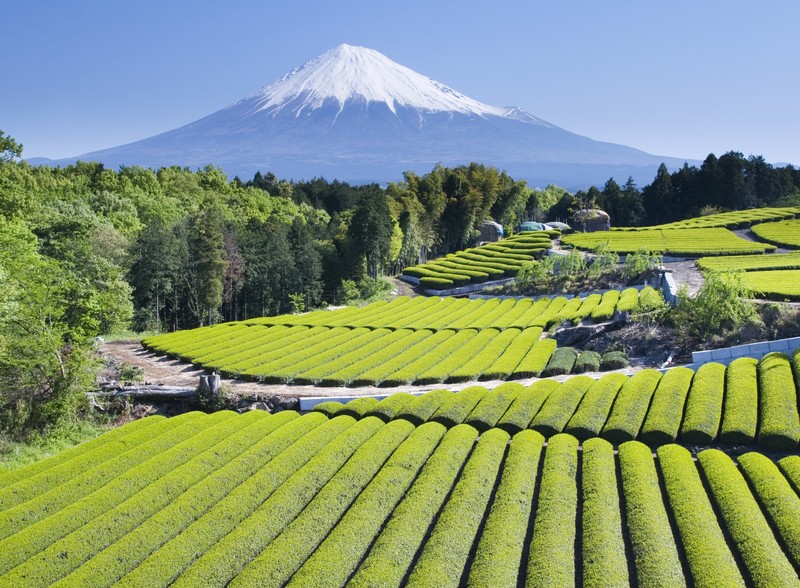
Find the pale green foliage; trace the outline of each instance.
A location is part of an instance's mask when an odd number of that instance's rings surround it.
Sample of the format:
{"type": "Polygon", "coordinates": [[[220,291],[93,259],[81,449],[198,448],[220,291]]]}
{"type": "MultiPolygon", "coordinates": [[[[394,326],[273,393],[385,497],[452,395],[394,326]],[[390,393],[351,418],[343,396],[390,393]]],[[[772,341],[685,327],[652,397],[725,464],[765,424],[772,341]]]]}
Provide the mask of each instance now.
{"type": "Polygon", "coordinates": [[[691,297],[685,289],[680,292],[678,303],[673,312],[674,321],[679,330],[683,330],[690,335],[705,338],[727,331],[736,330],[756,315],[753,304],[747,300],[750,295],[743,278],[742,272],[722,276],[715,273],[708,274],[704,285],[695,296],[691,297]]]}
{"type": "Polygon", "coordinates": [[[644,248],[640,248],[636,253],[631,253],[627,255],[622,267],[623,276],[630,279],[645,275],[660,266],[663,260],[662,255],[650,251],[644,248]]]}

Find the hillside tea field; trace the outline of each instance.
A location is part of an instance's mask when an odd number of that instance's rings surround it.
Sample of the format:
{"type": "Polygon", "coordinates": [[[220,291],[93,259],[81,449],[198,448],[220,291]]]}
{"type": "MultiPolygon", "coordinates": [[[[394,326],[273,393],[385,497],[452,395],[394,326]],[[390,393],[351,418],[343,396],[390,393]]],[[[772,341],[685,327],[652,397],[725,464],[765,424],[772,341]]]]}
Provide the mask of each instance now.
{"type": "Polygon", "coordinates": [[[592,232],[593,233],[576,233],[564,236],[561,240],[563,244],[570,245],[580,249],[595,250],[601,246],[608,246],[609,250],[621,254],[634,253],[642,249],[667,255],[692,257],[762,253],[776,250],[774,245],[754,242],[739,237],[726,228],[643,228],[592,232]]]}
{"type": "Polygon", "coordinates": [[[800,248],[800,219],[793,219],[780,222],[766,223],[757,225],[752,228],[753,233],[763,240],[779,246],[791,248],[800,248]]]}
{"type": "Polygon", "coordinates": [[[444,290],[477,283],[515,276],[524,263],[534,261],[552,247],[552,238],[559,235],[558,231],[532,231],[519,233],[506,239],[453,253],[424,264],[407,267],[401,272],[404,276],[418,279],[421,287],[433,290],[444,290]]]}
{"type": "Polygon", "coordinates": [[[265,382],[345,386],[425,384],[483,379],[512,379],[536,376],[545,369],[556,346],[555,340],[542,338],[545,329],[565,321],[579,322],[589,318],[598,322],[611,319],[615,312],[632,310],[638,299],[638,290],[631,288],[585,298],[501,299],[475,300],[448,298],[399,298],[362,307],[255,319],[154,336],[141,342],[149,349],[171,355],[229,376],[248,378],[265,382]]]}
{"type": "Polygon", "coordinates": [[[34,466],[0,475],[0,586],[425,586],[746,586],[799,586],[800,457],[793,455],[776,461],[753,450],[735,459],[716,449],[699,451],[697,462],[686,448],[668,443],[654,450],[637,441],[623,442],[617,454],[610,442],[594,437],[581,442],[569,433],[548,436],[522,426],[513,432],[468,418],[464,425],[442,419],[417,424],[399,408],[395,418],[308,413],[190,413],[168,419],[150,416],[34,466]]]}
{"type": "Polygon", "coordinates": [[[734,211],[701,216],[656,226],[651,228],[667,229],[684,228],[727,228],[732,229],[749,227],[757,224],[796,218],[800,216],[800,207],[765,207],[760,208],[734,211]]]}

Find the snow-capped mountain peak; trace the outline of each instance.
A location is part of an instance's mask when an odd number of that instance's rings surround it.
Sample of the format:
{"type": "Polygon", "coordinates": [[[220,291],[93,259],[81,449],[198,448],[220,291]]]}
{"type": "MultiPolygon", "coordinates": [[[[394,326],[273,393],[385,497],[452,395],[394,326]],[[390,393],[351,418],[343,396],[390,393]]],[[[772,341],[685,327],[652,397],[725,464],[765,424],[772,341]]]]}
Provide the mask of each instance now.
{"type": "Polygon", "coordinates": [[[396,113],[397,107],[407,107],[429,112],[441,112],[450,111],[481,116],[491,115],[504,117],[510,114],[514,118],[520,118],[518,109],[491,106],[468,97],[439,82],[433,80],[391,60],[377,51],[367,48],[343,44],[314,59],[261,90],[254,97],[258,105],[257,110],[270,110],[277,112],[289,106],[298,116],[305,109],[315,110],[332,100],[337,101],[341,109],[348,100],[362,100],[366,102],[385,103],[391,112],[396,113]]]}

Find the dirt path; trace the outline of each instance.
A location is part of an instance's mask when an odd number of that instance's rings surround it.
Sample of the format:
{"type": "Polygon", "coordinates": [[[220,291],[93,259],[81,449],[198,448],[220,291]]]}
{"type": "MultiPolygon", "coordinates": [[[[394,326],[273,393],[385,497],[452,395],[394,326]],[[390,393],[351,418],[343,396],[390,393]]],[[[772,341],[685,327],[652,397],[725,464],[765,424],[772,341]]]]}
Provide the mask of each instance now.
{"type": "MultiPolygon", "coordinates": [[[[323,387],[304,385],[285,385],[263,384],[233,379],[223,379],[223,384],[234,394],[241,396],[258,395],[262,397],[274,395],[297,397],[346,397],[385,395],[403,391],[410,392],[421,392],[444,388],[454,391],[477,385],[490,389],[505,383],[501,380],[447,384],[435,384],[423,386],[403,386],[390,388],[374,387],[349,388],[345,387],[323,387]]],[[[195,387],[204,371],[186,363],[158,355],[143,348],[138,341],[118,341],[103,343],[100,348],[101,353],[112,357],[121,363],[125,363],[143,368],[145,383],[156,385],[188,387],[195,387]]],[[[513,381],[527,386],[538,380],[538,377],[513,381]]],[[[635,367],[618,371],[627,374],[635,373],[635,367]]],[[[570,376],[552,378],[562,381],[570,376]]]]}
{"type": "Polygon", "coordinates": [[[664,268],[672,271],[674,278],[679,289],[686,285],[690,294],[694,294],[701,288],[704,283],[704,279],[701,272],[697,268],[694,260],[688,260],[679,262],[667,262],[662,264],[664,268]]]}

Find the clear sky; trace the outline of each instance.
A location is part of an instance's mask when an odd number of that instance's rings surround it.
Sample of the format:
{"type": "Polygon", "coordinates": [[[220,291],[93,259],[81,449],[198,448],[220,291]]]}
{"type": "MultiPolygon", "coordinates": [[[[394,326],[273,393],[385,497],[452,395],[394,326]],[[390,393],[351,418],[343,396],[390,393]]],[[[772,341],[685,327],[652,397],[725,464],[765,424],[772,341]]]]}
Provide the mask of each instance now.
{"type": "Polygon", "coordinates": [[[800,3],[796,0],[664,0],[546,0],[405,0],[396,3],[371,0],[261,0],[138,0],[132,3],[103,0],[0,0],[0,36],[4,50],[0,65],[0,128],[24,144],[24,156],[66,157],[127,143],[184,125],[235,102],[340,43],[368,46],[396,61],[476,99],[497,106],[516,106],[563,128],[596,139],[632,146],[655,154],[698,159],[732,150],[763,155],[768,161],[800,164],[800,43],[800,3]]]}

